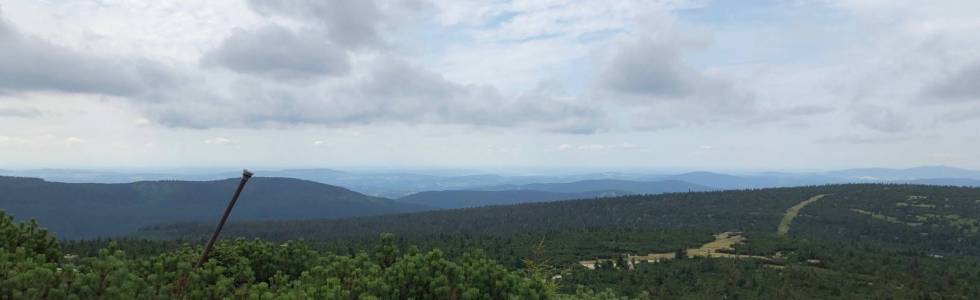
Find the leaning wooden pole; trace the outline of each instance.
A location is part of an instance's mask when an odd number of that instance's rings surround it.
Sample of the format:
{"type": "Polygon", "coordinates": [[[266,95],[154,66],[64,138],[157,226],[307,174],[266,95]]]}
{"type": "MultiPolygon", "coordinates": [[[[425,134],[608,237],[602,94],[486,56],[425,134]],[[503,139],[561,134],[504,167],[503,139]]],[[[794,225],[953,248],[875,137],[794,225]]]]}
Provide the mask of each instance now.
{"type": "Polygon", "coordinates": [[[216,228],[202,253],[200,258],[195,266],[195,269],[202,267],[205,262],[207,261],[209,254],[218,238],[222,229],[239,197],[245,185],[253,174],[247,170],[243,170],[242,177],[237,187],[216,228]]]}
{"type": "MultiPolygon", "coordinates": [[[[207,261],[209,254],[218,238],[220,233],[241,193],[245,185],[253,174],[247,170],[243,170],[242,177],[236,189],[217,226],[197,263],[194,268],[195,270],[200,268],[207,261]]],[[[179,277],[172,287],[171,292],[173,297],[176,298],[184,299],[184,290],[186,287],[189,274],[184,275],[179,277]]]]}

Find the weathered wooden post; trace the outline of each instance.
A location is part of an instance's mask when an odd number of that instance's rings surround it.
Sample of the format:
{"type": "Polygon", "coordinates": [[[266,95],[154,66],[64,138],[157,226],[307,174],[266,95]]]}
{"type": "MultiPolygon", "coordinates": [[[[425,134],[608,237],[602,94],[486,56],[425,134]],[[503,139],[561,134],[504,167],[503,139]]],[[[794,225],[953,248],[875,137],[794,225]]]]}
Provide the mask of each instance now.
{"type": "MultiPolygon", "coordinates": [[[[216,228],[197,263],[194,268],[195,270],[200,268],[207,260],[209,254],[218,238],[221,231],[228,218],[244,187],[253,174],[247,170],[243,170],[242,177],[237,187],[216,228]]],[[[171,289],[171,294],[176,298],[184,299],[184,290],[187,284],[189,274],[184,275],[179,277],[171,289]]]]}
{"type": "Polygon", "coordinates": [[[199,268],[205,263],[214,244],[218,238],[224,225],[239,197],[245,185],[253,174],[247,170],[243,170],[242,177],[233,195],[208,243],[203,251],[199,260],[195,266],[195,269],[199,268]]]}

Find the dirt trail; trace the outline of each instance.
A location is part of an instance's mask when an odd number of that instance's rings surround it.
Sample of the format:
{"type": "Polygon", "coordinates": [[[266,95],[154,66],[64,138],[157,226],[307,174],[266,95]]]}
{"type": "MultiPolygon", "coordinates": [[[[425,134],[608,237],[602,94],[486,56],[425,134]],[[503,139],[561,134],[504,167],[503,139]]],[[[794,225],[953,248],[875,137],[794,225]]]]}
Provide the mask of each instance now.
{"type": "Polygon", "coordinates": [[[778,226],[777,231],[778,235],[785,236],[788,232],[790,228],[792,222],[802,208],[810,204],[819,200],[826,195],[821,194],[812,197],[793,206],[787,210],[778,226]]]}

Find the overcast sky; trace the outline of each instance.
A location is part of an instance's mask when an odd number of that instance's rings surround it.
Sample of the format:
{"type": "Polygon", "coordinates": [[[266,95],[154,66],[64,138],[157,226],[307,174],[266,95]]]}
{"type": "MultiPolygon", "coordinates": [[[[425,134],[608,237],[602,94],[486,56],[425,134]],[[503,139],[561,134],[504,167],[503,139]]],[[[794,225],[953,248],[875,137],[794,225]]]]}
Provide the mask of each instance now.
{"type": "Polygon", "coordinates": [[[0,2],[0,168],[169,168],[222,166],[279,167],[345,167],[564,168],[610,170],[674,168],[701,169],[823,169],[872,166],[899,167],[940,164],[980,169],[980,1],[803,0],[791,1],[493,1],[429,0],[388,1],[348,0],[72,1],[4,0],[0,2]]]}

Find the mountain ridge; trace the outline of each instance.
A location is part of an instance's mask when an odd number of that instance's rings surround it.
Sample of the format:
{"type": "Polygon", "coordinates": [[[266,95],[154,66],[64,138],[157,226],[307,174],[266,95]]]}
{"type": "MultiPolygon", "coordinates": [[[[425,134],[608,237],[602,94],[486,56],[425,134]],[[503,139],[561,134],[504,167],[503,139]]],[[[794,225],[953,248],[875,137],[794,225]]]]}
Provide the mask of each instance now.
{"type": "MultiPolygon", "coordinates": [[[[209,181],[181,181],[177,180],[141,181],[130,183],[73,183],[51,182],[36,178],[14,177],[0,177],[0,208],[21,218],[37,219],[63,238],[82,238],[105,237],[124,234],[142,226],[163,222],[202,221],[217,220],[239,180],[235,178],[209,181]]],[[[237,220],[281,220],[364,216],[419,211],[431,209],[420,205],[401,203],[388,199],[364,195],[345,188],[299,179],[271,177],[254,177],[249,181],[232,215],[237,220]]]]}

